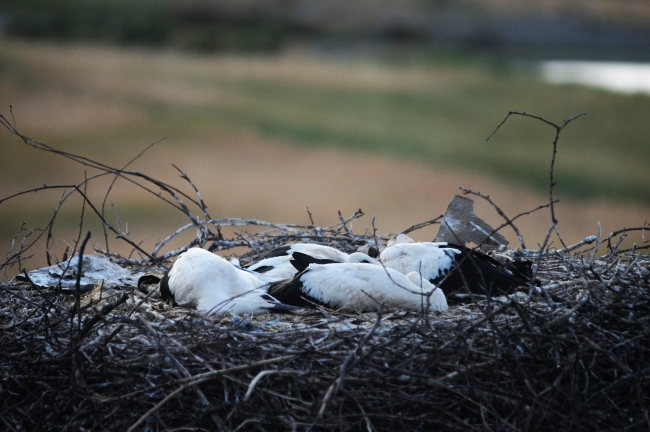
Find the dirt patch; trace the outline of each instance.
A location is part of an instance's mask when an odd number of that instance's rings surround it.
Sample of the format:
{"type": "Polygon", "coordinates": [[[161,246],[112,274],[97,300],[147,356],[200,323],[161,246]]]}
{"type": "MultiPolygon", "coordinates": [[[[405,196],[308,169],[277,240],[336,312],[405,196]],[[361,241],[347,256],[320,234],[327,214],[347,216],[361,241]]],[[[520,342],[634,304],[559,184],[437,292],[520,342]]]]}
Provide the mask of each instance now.
{"type": "Polygon", "coordinates": [[[18,126],[35,134],[46,134],[79,133],[83,132],[108,130],[127,126],[143,118],[143,113],[134,108],[104,100],[98,100],[86,94],[71,97],[68,93],[63,93],[52,90],[36,94],[22,95],[12,100],[14,111],[19,121],[18,126]]]}
{"type": "MultiPolygon", "coordinates": [[[[249,135],[215,145],[203,144],[195,146],[204,150],[198,155],[188,150],[152,156],[163,165],[166,157],[188,170],[208,201],[224,216],[268,219],[278,222],[308,223],[307,206],[312,213],[317,224],[330,224],[340,209],[346,216],[361,207],[368,216],[376,216],[376,225],[381,232],[397,232],[441,214],[461,186],[488,194],[510,216],[534,208],[547,200],[547,196],[525,188],[506,184],[473,172],[427,166],[385,157],[335,151],[298,148],[275,141],[271,142],[249,135]]],[[[559,229],[567,242],[578,241],[595,232],[599,220],[604,233],[626,226],[639,226],[650,213],[650,209],[604,201],[587,203],[577,202],[561,202],[558,206],[559,229]]],[[[518,224],[531,245],[542,240],[550,225],[548,212],[542,211],[522,219],[518,224]]],[[[476,211],[489,222],[498,225],[503,221],[489,205],[477,201],[476,211]]],[[[425,232],[423,236],[430,240],[435,233],[425,232]]],[[[511,241],[517,240],[508,232],[504,232],[511,241]]],[[[369,224],[358,228],[370,228],[369,224]]]]}

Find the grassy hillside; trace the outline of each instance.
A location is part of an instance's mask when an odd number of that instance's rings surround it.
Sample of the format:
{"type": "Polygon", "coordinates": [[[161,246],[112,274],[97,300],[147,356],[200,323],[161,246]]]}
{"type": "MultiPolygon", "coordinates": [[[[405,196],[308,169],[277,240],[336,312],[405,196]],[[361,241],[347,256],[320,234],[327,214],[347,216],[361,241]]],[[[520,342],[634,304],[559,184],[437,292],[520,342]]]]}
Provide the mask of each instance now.
{"type": "Polygon", "coordinates": [[[650,123],[646,121],[650,98],[646,96],[629,96],[578,87],[555,87],[538,82],[534,76],[496,62],[480,62],[469,58],[415,61],[356,60],[351,58],[318,58],[299,55],[275,57],[243,57],[191,56],[174,53],[7,43],[0,57],[0,71],[5,92],[5,108],[13,102],[22,123],[28,122],[43,139],[86,149],[97,130],[93,127],[42,134],[38,125],[43,119],[31,117],[25,112],[36,108],[20,98],[44,94],[65,99],[70,108],[76,101],[111,109],[113,116],[125,116],[125,124],[116,130],[98,117],[95,126],[107,129],[102,132],[103,141],[115,145],[132,138],[207,136],[252,130],[259,134],[291,141],[297,145],[332,146],[345,149],[386,153],[431,164],[475,169],[538,189],[545,189],[553,130],[530,119],[515,118],[487,144],[485,138],[510,110],[527,111],[558,122],[585,110],[588,114],[567,128],[560,143],[561,157],[557,166],[558,190],[567,195],[584,198],[603,197],[641,201],[650,199],[650,174],[644,165],[650,158],[650,123]]]}

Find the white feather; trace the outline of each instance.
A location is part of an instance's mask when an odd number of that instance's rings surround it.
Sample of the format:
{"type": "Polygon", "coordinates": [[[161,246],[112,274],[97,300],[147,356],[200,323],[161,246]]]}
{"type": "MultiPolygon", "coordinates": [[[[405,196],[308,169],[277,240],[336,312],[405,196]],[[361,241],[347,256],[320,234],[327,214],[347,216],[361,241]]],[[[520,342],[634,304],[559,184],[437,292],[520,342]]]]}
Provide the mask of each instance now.
{"type": "Polygon", "coordinates": [[[302,285],[301,291],[308,296],[334,308],[348,307],[364,311],[369,310],[377,310],[381,303],[398,308],[409,309],[419,309],[423,307],[435,310],[447,310],[447,304],[444,294],[427,280],[423,279],[417,274],[406,276],[395,270],[376,265],[346,263],[321,265],[311,264],[299,279],[302,285]]]}
{"type": "Polygon", "coordinates": [[[407,274],[411,272],[417,272],[425,278],[429,280],[434,280],[446,274],[452,267],[454,263],[454,256],[461,253],[461,251],[450,247],[446,247],[448,243],[432,243],[398,243],[385,249],[380,255],[380,260],[385,266],[396,270],[403,274],[407,274]]]}
{"type": "Polygon", "coordinates": [[[389,240],[387,244],[387,248],[393,246],[397,244],[406,243],[415,243],[415,241],[407,235],[405,234],[398,234],[397,236],[389,240]]]}
{"type": "Polygon", "coordinates": [[[264,267],[273,267],[263,273],[256,273],[259,278],[267,282],[272,282],[284,280],[292,278],[297,272],[296,268],[291,264],[292,254],[296,252],[300,252],[318,259],[326,259],[338,262],[356,262],[367,261],[371,263],[376,263],[378,262],[362,252],[356,252],[350,255],[331,247],[317,244],[298,243],[292,245],[288,250],[286,255],[268,258],[259,261],[248,267],[248,270],[255,271],[264,267]]]}
{"type": "Polygon", "coordinates": [[[235,314],[253,314],[266,313],[277,304],[266,292],[266,284],[251,273],[236,267],[221,257],[200,248],[192,248],[181,255],[173,265],[168,274],[168,282],[169,288],[175,300],[178,305],[211,313],[222,314],[227,312],[235,314]]]}

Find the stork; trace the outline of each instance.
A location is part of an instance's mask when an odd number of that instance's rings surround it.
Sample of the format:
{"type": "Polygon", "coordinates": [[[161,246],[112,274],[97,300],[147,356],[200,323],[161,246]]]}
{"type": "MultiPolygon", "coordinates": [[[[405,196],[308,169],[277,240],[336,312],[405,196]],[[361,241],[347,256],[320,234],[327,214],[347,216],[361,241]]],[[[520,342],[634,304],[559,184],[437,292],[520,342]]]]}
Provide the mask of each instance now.
{"type": "Polygon", "coordinates": [[[261,314],[269,312],[287,312],[297,308],[283,304],[267,293],[268,285],[250,272],[235,266],[223,258],[219,256],[200,248],[192,248],[181,254],[160,282],[160,289],[163,300],[173,299],[176,304],[183,307],[192,308],[212,314],[261,314]]]}

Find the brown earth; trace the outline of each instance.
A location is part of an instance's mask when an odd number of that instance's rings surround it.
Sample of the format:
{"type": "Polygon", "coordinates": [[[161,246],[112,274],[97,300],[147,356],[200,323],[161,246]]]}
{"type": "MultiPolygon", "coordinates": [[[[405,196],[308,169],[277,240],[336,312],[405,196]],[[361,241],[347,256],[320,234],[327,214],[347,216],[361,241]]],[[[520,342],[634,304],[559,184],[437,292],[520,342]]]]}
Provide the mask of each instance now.
{"type": "MultiPolygon", "coordinates": [[[[348,216],[360,207],[369,217],[376,216],[376,225],[380,232],[394,233],[442,214],[461,186],[487,194],[511,217],[548,201],[548,197],[525,188],[509,185],[473,172],[431,167],[386,157],[319,149],[300,148],[249,136],[235,138],[219,147],[199,146],[205,149],[201,156],[182,150],[176,154],[154,155],[153,159],[166,159],[186,168],[206,199],[218,205],[220,217],[237,217],[258,218],[287,223],[309,223],[306,208],[310,209],[316,223],[322,225],[335,223],[337,210],[348,216]]],[[[641,226],[650,213],[649,209],[603,201],[599,202],[562,202],[556,205],[560,231],[566,242],[575,242],[597,232],[599,220],[604,234],[628,226],[641,226]]],[[[542,240],[550,225],[550,215],[546,209],[521,219],[517,224],[531,247],[542,240]]],[[[475,210],[480,216],[496,226],[504,222],[487,203],[477,202],[475,210]]],[[[429,239],[435,235],[435,230],[420,234],[420,239],[429,239]]],[[[364,224],[357,224],[356,229],[370,228],[370,219],[364,224]]],[[[516,244],[516,238],[506,231],[505,235],[516,244]]]]}

